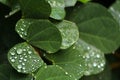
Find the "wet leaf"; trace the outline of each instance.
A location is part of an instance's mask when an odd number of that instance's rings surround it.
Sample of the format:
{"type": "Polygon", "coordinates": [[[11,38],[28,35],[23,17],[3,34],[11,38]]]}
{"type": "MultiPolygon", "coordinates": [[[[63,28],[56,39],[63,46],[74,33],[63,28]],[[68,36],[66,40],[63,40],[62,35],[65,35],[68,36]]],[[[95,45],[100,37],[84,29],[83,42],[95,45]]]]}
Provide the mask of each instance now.
{"type": "Polygon", "coordinates": [[[41,19],[46,18],[48,18],[51,12],[51,8],[49,4],[44,0],[37,0],[35,1],[31,0],[25,1],[27,0],[20,0],[20,5],[23,15],[24,18],[43,18],[41,19]]]}
{"type": "Polygon", "coordinates": [[[51,11],[50,17],[58,20],[64,19],[65,15],[65,10],[64,9],[65,5],[64,0],[47,0],[49,4],[50,4],[52,8],[52,13],[51,11]]]}
{"type": "Polygon", "coordinates": [[[28,34],[27,33],[29,26],[34,22],[38,20],[32,19],[20,19],[16,24],[16,28],[15,28],[17,33],[19,34],[21,38],[26,39],[28,34]]]}
{"type": "Polygon", "coordinates": [[[27,40],[29,43],[39,48],[44,50],[49,53],[53,53],[59,50],[61,45],[62,38],[61,37],[60,31],[56,28],[56,26],[49,21],[47,20],[38,20],[38,21],[33,23],[29,26],[28,30],[27,34],[28,32],[27,40]]]}
{"type": "Polygon", "coordinates": [[[62,38],[62,42],[61,49],[66,49],[73,45],[79,38],[79,33],[78,28],[75,23],[65,20],[63,20],[63,21],[57,24],[56,25],[60,32],[61,32],[62,38]]]}
{"type": "Polygon", "coordinates": [[[16,45],[12,48],[9,50],[8,55],[8,59],[10,63],[18,72],[25,73],[31,73],[35,71],[40,67],[42,66],[44,62],[42,60],[39,56],[37,52],[33,49],[33,47],[28,44],[24,42],[25,43],[20,43],[16,45]]]}
{"type": "Polygon", "coordinates": [[[35,75],[36,79],[37,80],[77,80],[72,76],[71,76],[64,70],[60,67],[56,65],[49,65],[51,66],[47,66],[40,68],[42,69],[39,69],[38,73],[35,75]]]}
{"type": "Polygon", "coordinates": [[[88,44],[80,39],[79,38],[78,42],[76,42],[74,46],[73,46],[68,49],[59,51],[58,53],[51,55],[46,55],[46,58],[52,61],[54,65],[55,64],[61,66],[62,68],[66,70],[69,74],[73,75],[78,79],[82,77],[84,75],[89,75],[96,74],[102,71],[103,71],[105,63],[105,60],[104,55],[101,51],[94,47],[88,44]]]}

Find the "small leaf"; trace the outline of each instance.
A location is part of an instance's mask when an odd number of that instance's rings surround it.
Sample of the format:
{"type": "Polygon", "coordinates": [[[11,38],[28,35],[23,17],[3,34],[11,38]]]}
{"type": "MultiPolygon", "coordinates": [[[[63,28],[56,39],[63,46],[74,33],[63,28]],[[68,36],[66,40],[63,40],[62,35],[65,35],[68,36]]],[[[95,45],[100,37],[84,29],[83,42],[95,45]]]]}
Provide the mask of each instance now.
{"type": "Polygon", "coordinates": [[[41,20],[37,21],[33,23],[29,26],[28,30],[27,34],[28,32],[27,40],[29,43],[35,46],[48,52],[49,53],[53,53],[59,50],[61,45],[62,38],[61,37],[60,31],[56,28],[56,26],[49,21],[47,20],[41,20]]]}
{"type": "Polygon", "coordinates": [[[23,15],[23,17],[28,18],[48,18],[51,12],[51,8],[49,4],[44,0],[37,0],[35,1],[31,0],[25,1],[27,0],[20,0],[20,5],[23,15]]]}
{"type": "Polygon", "coordinates": [[[77,0],[64,0],[65,2],[65,6],[67,7],[74,6],[76,4],[77,0]]]}
{"type": "Polygon", "coordinates": [[[64,0],[47,0],[49,4],[50,4],[52,8],[52,13],[51,11],[50,17],[58,20],[64,19],[65,15],[65,10],[64,9],[65,5],[64,0]]]}
{"type": "Polygon", "coordinates": [[[43,67],[40,69],[39,70],[35,76],[36,78],[36,80],[77,80],[72,76],[71,76],[60,67],[56,65],[49,65],[51,66],[47,66],[43,67]]]}
{"type": "Polygon", "coordinates": [[[17,28],[15,28],[17,33],[19,34],[21,38],[26,39],[28,34],[27,33],[29,26],[34,22],[38,20],[32,19],[21,19],[17,22],[16,27],[17,28]]]}
{"type": "Polygon", "coordinates": [[[79,33],[78,28],[75,23],[65,20],[63,20],[63,21],[57,24],[56,25],[60,32],[61,32],[62,38],[62,42],[61,49],[65,49],[68,48],[74,44],[79,38],[79,33]]]}
{"type": "Polygon", "coordinates": [[[105,60],[104,55],[101,51],[94,47],[79,39],[77,43],[74,43],[76,44],[68,49],[60,51],[58,53],[51,55],[46,55],[46,58],[52,61],[54,65],[55,64],[60,66],[67,71],[70,75],[74,75],[77,79],[81,78],[84,75],[89,75],[96,74],[102,71],[103,71],[105,63],[105,60]]]}
{"type": "Polygon", "coordinates": [[[16,45],[12,48],[10,50],[8,53],[8,59],[11,64],[18,72],[25,73],[31,73],[35,71],[40,67],[43,65],[43,61],[42,60],[39,56],[37,52],[33,49],[33,47],[26,43],[20,43],[16,45]]]}
{"type": "Polygon", "coordinates": [[[120,1],[119,0],[115,2],[109,9],[109,10],[113,16],[114,18],[119,24],[120,26],[120,1]]]}

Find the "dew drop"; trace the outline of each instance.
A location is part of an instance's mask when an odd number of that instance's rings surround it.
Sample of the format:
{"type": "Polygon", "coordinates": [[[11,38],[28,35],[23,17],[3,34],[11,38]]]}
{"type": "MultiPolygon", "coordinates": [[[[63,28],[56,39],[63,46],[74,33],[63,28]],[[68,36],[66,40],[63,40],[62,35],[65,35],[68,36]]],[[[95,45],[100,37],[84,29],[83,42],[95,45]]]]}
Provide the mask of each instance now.
{"type": "Polygon", "coordinates": [[[21,72],[21,70],[16,70],[19,72],[21,72]]]}
{"type": "Polygon", "coordinates": [[[93,66],[96,67],[97,65],[97,63],[93,63],[93,66]]]}
{"type": "Polygon", "coordinates": [[[11,55],[15,55],[15,53],[13,52],[11,52],[11,55]]]}
{"type": "Polygon", "coordinates": [[[100,58],[100,55],[98,54],[95,56],[98,58],[100,58]]]}
{"type": "Polygon", "coordinates": [[[16,59],[17,59],[17,56],[13,57],[16,59]]]}
{"type": "Polygon", "coordinates": [[[90,72],[89,71],[85,71],[84,74],[86,75],[90,75],[90,72]]]}
{"type": "Polygon", "coordinates": [[[21,54],[22,53],[22,49],[18,49],[17,52],[17,54],[21,54]]]}
{"type": "Polygon", "coordinates": [[[27,59],[24,59],[24,61],[27,61],[27,59]]]}
{"type": "Polygon", "coordinates": [[[22,68],[22,65],[18,65],[17,68],[20,69],[22,68]]]}
{"type": "Polygon", "coordinates": [[[66,76],[68,73],[69,72],[65,72],[66,76]]]}
{"type": "Polygon", "coordinates": [[[22,63],[22,65],[25,65],[25,63],[22,63]]]}
{"type": "Polygon", "coordinates": [[[28,54],[31,54],[33,52],[29,51],[28,50],[28,54]]]}
{"type": "Polygon", "coordinates": [[[11,62],[15,62],[15,59],[11,59],[11,62]]]}

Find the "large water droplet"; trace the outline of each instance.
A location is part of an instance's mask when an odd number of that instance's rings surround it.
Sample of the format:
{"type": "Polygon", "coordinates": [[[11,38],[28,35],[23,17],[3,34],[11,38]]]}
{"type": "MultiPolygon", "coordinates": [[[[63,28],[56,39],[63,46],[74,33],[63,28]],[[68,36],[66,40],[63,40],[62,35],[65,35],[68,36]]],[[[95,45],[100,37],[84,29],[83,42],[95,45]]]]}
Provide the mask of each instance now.
{"type": "Polygon", "coordinates": [[[22,53],[22,49],[18,49],[17,52],[17,54],[21,54],[22,53]]]}
{"type": "Polygon", "coordinates": [[[28,50],[28,54],[31,54],[33,52],[29,51],[28,50]]]}

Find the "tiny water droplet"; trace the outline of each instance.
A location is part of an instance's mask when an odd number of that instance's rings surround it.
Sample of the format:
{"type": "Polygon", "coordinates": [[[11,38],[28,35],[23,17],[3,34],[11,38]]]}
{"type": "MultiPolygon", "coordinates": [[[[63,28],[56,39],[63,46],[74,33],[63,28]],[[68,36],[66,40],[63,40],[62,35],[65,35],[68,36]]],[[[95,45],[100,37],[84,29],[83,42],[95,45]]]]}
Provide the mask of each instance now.
{"type": "Polygon", "coordinates": [[[20,69],[22,68],[22,65],[18,65],[17,68],[20,69]]]}
{"type": "Polygon", "coordinates": [[[15,59],[11,59],[11,62],[15,62],[15,59]]]}
{"type": "Polygon", "coordinates": [[[22,63],[22,65],[25,65],[25,63],[22,63]]]}
{"type": "Polygon", "coordinates": [[[98,54],[95,56],[98,58],[100,58],[100,55],[98,54]]]}
{"type": "Polygon", "coordinates": [[[24,59],[24,61],[27,61],[27,59],[24,59]]]}
{"type": "Polygon", "coordinates": [[[93,63],[93,66],[96,67],[97,65],[97,63],[93,63]]]}
{"type": "Polygon", "coordinates": [[[66,76],[68,73],[69,72],[65,72],[66,76]]]}
{"type": "Polygon", "coordinates": [[[13,52],[11,52],[11,55],[15,55],[15,53],[13,52]]]}
{"type": "Polygon", "coordinates": [[[17,56],[13,57],[16,59],[17,59],[17,56]]]}
{"type": "Polygon", "coordinates": [[[21,72],[21,70],[16,70],[19,72],[21,72]]]}

